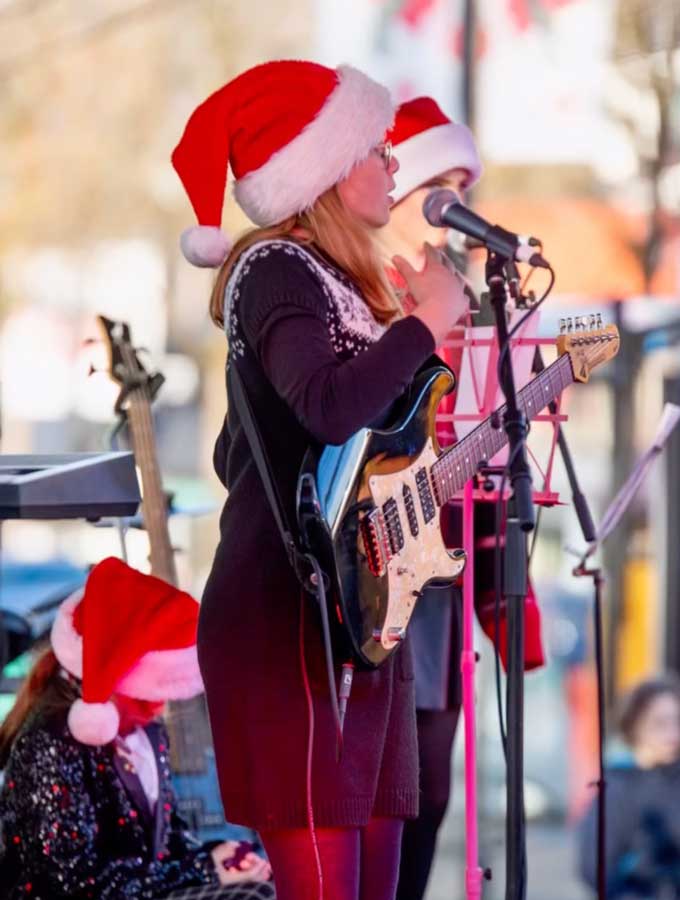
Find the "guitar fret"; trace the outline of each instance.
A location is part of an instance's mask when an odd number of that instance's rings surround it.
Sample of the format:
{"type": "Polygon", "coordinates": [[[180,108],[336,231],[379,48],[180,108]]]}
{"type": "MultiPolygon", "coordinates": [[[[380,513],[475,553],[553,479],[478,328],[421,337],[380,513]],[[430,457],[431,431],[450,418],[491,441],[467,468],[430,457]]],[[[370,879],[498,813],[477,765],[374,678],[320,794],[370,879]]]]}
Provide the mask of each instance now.
{"type": "MultiPolygon", "coordinates": [[[[441,505],[454,496],[475,473],[482,460],[490,460],[507,443],[507,436],[503,428],[497,429],[492,427],[490,420],[485,420],[457,444],[444,452],[431,468],[431,472],[437,503],[441,505]]],[[[529,420],[537,415],[574,380],[568,355],[564,355],[541,373],[517,394],[518,406],[529,420]]],[[[497,418],[502,422],[507,409],[505,404],[495,411],[497,418]]]]}
{"type": "Polygon", "coordinates": [[[489,422],[487,422],[482,426],[484,430],[485,460],[489,461],[494,456],[496,451],[494,445],[494,430],[489,422]]]}

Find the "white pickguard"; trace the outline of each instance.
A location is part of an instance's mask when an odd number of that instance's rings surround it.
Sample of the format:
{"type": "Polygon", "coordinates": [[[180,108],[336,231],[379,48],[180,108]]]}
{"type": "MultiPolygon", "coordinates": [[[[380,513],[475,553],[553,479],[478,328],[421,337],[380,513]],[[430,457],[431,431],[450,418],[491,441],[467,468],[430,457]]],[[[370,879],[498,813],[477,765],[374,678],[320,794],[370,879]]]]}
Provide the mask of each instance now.
{"type": "Polygon", "coordinates": [[[429,471],[437,457],[430,438],[418,458],[411,466],[394,473],[382,475],[373,474],[368,477],[368,486],[376,507],[382,507],[388,499],[393,498],[397,502],[404,538],[404,546],[388,563],[387,570],[389,603],[380,641],[385,649],[392,650],[401,638],[392,637],[406,629],[416,603],[418,594],[426,582],[433,578],[454,578],[461,573],[465,565],[465,556],[453,559],[445,546],[441,535],[439,507],[429,522],[425,523],[419,499],[415,473],[424,467],[429,471]],[[408,516],[403,497],[403,487],[405,483],[410,489],[414,498],[419,531],[417,536],[413,536],[408,524],[408,516]]]}

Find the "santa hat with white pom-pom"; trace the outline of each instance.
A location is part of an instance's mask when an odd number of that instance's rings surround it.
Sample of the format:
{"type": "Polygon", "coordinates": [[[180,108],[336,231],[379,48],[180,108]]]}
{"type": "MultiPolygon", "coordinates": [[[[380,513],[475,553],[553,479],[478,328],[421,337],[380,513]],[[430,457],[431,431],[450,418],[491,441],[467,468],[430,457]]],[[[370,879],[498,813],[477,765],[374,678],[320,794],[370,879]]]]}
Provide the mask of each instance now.
{"type": "Polygon", "coordinates": [[[435,177],[453,169],[463,169],[467,174],[462,187],[469,188],[481,177],[482,165],[473,135],[466,125],[454,122],[443,112],[434,99],[422,96],[405,102],[398,107],[393,127],[387,136],[399,161],[399,169],[394,175],[396,186],[391,193],[395,202],[399,202],[411,192],[435,177]]]}
{"type": "Polygon", "coordinates": [[[309,61],[271,61],[248,70],[208,97],[192,114],[171,159],[193,206],[199,224],[183,232],[180,243],[185,256],[193,265],[218,268],[227,257],[232,243],[221,229],[222,210],[229,168],[234,179],[234,198],[252,222],[261,227],[273,225],[309,208],[327,190],[348,175],[354,165],[366,158],[393,122],[394,108],[387,89],[352,67],[342,65],[335,70],[309,61]]]}
{"type": "Polygon", "coordinates": [[[90,573],[84,589],[70,596],[61,604],[51,631],[52,648],[62,667],[82,682],[81,695],[71,706],[68,716],[69,730],[80,743],[97,746],[108,743],[117,736],[120,723],[118,711],[112,699],[114,693],[140,700],[161,701],[187,699],[202,693],[203,686],[198,665],[196,642],[199,605],[190,595],[155,577],[143,574],[116,558],[108,558],[99,563],[90,573]]]}

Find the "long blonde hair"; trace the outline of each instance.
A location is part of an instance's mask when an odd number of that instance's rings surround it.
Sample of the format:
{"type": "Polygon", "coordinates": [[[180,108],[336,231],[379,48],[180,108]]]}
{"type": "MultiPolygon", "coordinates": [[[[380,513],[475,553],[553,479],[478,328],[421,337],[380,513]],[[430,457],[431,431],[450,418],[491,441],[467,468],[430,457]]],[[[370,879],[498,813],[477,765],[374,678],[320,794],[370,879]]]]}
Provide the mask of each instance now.
{"type": "Polygon", "coordinates": [[[237,241],[220,270],[212,290],[210,305],[210,316],[218,327],[224,328],[223,306],[226,284],[240,255],[251,246],[264,240],[287,239],[322,250],[341,269],[349,276],[359,289],[377,321],[387,324],[400,314],[401,310],[389,284],[371,230],[346,209],[335,186],[319,197],[310,210],[292,216],[280,223],[268,227],[251,229],[237,241]]]}

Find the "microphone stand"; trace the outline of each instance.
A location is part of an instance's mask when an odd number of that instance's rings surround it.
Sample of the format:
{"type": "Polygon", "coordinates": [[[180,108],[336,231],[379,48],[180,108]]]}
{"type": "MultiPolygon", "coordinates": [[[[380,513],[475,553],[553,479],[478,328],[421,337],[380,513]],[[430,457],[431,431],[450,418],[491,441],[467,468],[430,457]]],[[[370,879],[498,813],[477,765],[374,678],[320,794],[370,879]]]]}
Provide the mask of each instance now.
{"type": "MultiPolygon", "coordinates": [[[[606,860],[605,851],[606,829],[606,816],[605,795],[606,783],[604,767],[605,723],[603,639],[601,598],[604,578],[600,567],[587,567],[584,558],[573,572],[575,576],[592,576],[594,596],[593,614],[598,713],[598,777],[595,785],[598,790],[597,829],[597,900],[606,900],[606,860]]],[[[596,530],[586,497],[581,491],[571,455],[562,427],[557,424],[557,440],[569,482],[574,506],[584,540],[588,544],[592,544],[596,539],[596,530]]],[[[536,347],[532,369],[535,374],[539,374],[546,368],[540,348],[536,347]]],[[[551,401],[548,405],[550,413],[554,415],[558,412],[556,401],[551,401]]]]}
{"type": "MultiPolygon", "coordinates": [[[[591,518],[587,537],[578,507],[579,519],[588,547],[573,570],[574,577],[590,576],[593,580],[594,598],[593,610],[598,712],[598,778],[595,784],[598,790],[597,807],[597,900],[605,900],[606,896],[606,783],[604,765],[605,721],[605,705],[602,614],[602,586],[605,579],[599,566],[588,565],[588,560],[603,543],[621,519],[655,458],[661,453],[671,433],[680,421],[680,406],[666,403],[657,432],[649,448],[636,463],[629,477],[616,496],[605,513],[598,529],[594,527],[591,518]]],[[[571,485],[573,471],[567,468],[571,485]]],[[[585,498],[581,495],[586,510],[585,498]]]]}
{"type": "MultiPolygon", "coordinates": [[[[557,441],[568,478],[575,510],[585,542],[589,544],[596,539],[596,530],[586,497],[581,491],[568,444],[561,425],[557,424],[557,441]]],[[[532,372],[537,375],[541,373],[546,368],[541,351],[541,347],[537,346],[532,367],[532,372]]],[[[558,409],[556,401],[552,400],[548,405],[549,412],[553,415],[557,415],[558,409]]]]}
{"type": "Polygon", "coordinates": [[[489,291],[489,298],[494,312],[501,365],[499,373],[499,382],[506,400],[503,422],[509,445],[508,468],[512,492],[507,509],[503,589],[507,613],[507,718],[506,900],[526,900],[526,861],[523,771],[524,644],[525,639],[524,604],[527,591],[528,534],[535,527],[531,475],[526,452],[527,418],[519,408],[510,352],[506,314],[508,257],[488,250],[485,276],[489,291]]]}

